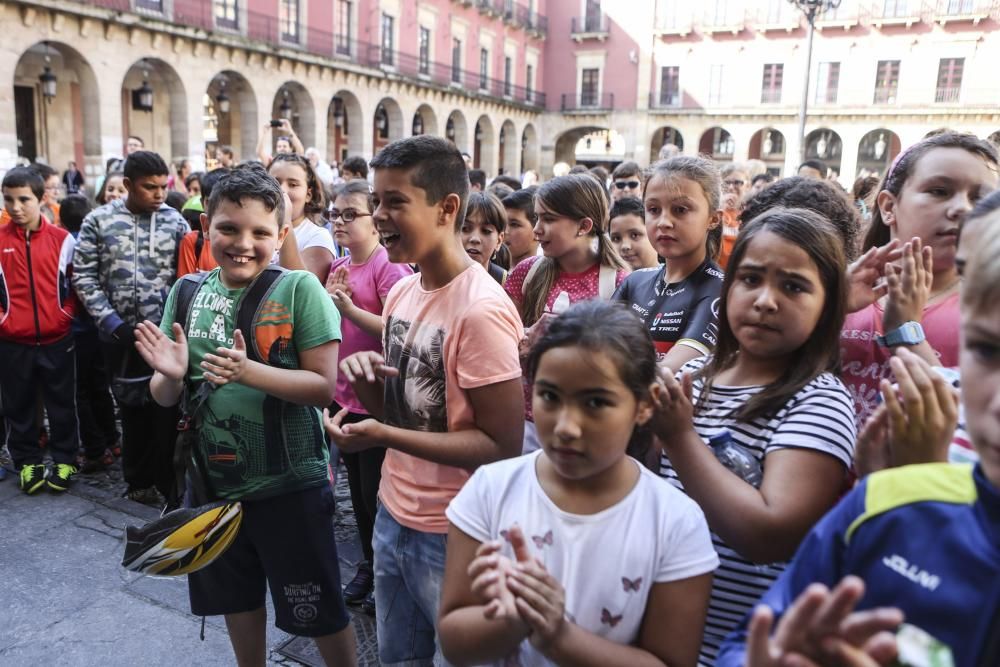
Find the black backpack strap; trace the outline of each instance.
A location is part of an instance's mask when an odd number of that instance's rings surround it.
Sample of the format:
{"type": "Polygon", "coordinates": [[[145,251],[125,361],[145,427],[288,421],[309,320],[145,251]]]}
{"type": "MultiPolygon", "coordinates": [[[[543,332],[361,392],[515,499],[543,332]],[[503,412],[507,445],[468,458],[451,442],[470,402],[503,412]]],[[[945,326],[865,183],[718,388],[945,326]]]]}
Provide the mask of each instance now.
{"type": "Polygon", "coordinates": [[[176,297],[173,316],[175,322],[179,323],[186,332],[194,298],[209,275],[207,271],[186,275],[181,278],[176,297]]]}
{"type": "Polygon", "coordinates": [[[200,256],[205,242],[205,238],[203,230],[199,228],[197,238],[195,242],[195,265],[197,269],[200,260],[200,256]]]}
{"type": "MultiPolygon", "coordinates": [[[[254,324],[258,320],[262,306],[281,278],[287,274],[288,270],[277,265],[270,265],[256,277],[244,293],[237,307],[236,328],[241,331],[247,346],[247,358],[260,363],[268,364],[268,360],[262,355],[262,351],[257,348],[256,338],[254,334],[254,324]]],[[[263,354],[267,354],[266,349],[263,354]]]]}

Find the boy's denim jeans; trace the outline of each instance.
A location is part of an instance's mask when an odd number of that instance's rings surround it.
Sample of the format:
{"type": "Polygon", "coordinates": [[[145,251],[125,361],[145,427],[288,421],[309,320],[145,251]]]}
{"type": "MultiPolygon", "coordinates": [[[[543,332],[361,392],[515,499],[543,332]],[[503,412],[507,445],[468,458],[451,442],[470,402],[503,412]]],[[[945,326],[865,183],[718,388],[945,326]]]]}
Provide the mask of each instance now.
{"type": "Polygon", "coordinates": [[[448,665],[441,652],[435,629],[440,600],[446,553],[446,535],[422,532],[405,527],[398,523],[381,504],[377,512],[374,529],[374,563],[378,645],[380,662],[385,667],[443,667],[448,665]]]}

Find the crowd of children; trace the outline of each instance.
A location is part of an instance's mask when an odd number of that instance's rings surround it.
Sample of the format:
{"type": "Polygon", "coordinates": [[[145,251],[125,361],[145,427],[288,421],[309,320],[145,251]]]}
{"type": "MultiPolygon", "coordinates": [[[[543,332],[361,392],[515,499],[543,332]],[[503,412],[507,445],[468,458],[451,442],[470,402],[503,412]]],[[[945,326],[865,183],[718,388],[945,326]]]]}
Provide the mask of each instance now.
{"type": "Polygon", "coordinates": [[[213,499],[242,500],[244,519],[233,546],[188,580],[193,613],[224,615],[238,663],[263,664],[268,586],[278,628],[315,639],[326,664],[354,665],[354,639],[345,602],[375,614],[381,665],[888,665],[1000,665],[1000,309],[1000,197],[996,148],[970,135],[942,131],[903,150],[863,207],[807,162],[796,176],[771,182],[745,165],[718,166],[705,157],[674,155],[645,169],[626,161],[610,175],[579,170],[528,188],[471,174],[463,155],[447,140],[423,135],[390,143],[331,194],[307,158],[288,152],[203,174],[181,212],[165,204],[169,169],[157,154],[138,149],[104,179],[95,211],[81,195],[51,200],[45,170],[18,167],[2,179],[9,224],[0,226],[0,386],[8,447],[25,493],[65,491],[82,460],[98,467],[116,445],[115,408],[121,420],[123,468],[134,497],[155,487],[171,507],[194,498],[176,485],[173,457],[178,413],[191,418],[197,433],[187,480],[213,499]],[[345,465],[364,558],[352,580],[341,586],[329,472],[340,457],[345,465]],[[50,470],[38,445],[40,403],[48,419],[50,470]]]}

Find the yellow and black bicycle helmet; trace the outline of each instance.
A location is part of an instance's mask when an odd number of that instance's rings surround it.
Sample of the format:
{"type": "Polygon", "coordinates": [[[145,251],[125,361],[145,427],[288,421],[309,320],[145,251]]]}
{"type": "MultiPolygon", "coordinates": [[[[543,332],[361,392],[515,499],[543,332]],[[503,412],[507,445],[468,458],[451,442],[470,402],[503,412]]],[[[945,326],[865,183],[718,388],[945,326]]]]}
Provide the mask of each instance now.
{"type": "Polygon", "coordinates": [[[126,542],[122,565],[128,570],[152,575],[165,576],[183,575],[200,570],[215,560],[231,545],[237,534],[242,520],[242,508],[240,502],[226,502],[189,509],[175,510],[141,527],[130,526],[126,528],[126,542]]]}

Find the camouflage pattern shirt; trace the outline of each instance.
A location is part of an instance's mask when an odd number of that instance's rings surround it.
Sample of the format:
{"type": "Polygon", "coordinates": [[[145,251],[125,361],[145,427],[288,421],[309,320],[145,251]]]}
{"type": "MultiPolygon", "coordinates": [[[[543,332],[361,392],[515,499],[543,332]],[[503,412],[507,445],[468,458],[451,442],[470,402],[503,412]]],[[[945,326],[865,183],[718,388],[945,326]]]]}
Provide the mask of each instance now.
{"type": "Polygon", "coordinates": [[[105,339],[124,322],[133,327],[144,320],[160,323],[165,300],[175,280],[179,243],[190,228],[180,213],[164,204],[155,213],[136,215],[127,208],[124,200],[120,199],[92,211],[84,220],[80,230],[73,261],[73,285],[82,303],[97,323],[105,339]]]}

